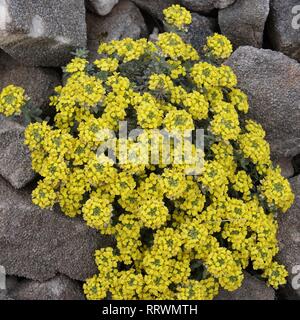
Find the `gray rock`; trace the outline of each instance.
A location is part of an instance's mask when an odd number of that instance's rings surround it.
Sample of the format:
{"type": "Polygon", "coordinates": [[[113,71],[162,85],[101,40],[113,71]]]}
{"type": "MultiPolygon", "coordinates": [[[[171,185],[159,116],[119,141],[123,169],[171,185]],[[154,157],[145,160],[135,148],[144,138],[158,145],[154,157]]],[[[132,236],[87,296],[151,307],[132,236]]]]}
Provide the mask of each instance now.
{"type": "Polygon", "coordinates": [[[271,0],[270,16],[267,29],[268,31],[269,38],[275,50],[281,51],[282,52],[290,57],[300,61],[300,38],[299,34],[300,30],[300,13],[299,0],[271,0]]]}
{"type": "Polygon", "coordinates": [[[128,37],[136,39],[147,35],[147,27],[141,13],[134,3],[127,0],[124,0],[114,7],[110,14],[104,17],[100,17],[91,13],[87,13],[88,44],[88,49],[90,52],[90,58],[94,60],[97,56],[97,52],[100,42],[108,42],[112,40],[119,40],[128,37]]]}
{"type": "Polygon", "coordinates": [[[292,163],[292,159],[290,158],[279,158],[281,159],[276,159],[274,164],[280,166],[282,175],[286,178],[290,178],[294,176],[295,171],[292,163]]]}
{"type": "Polygon", "coordinates": [[[10,297],[9,296],[5,290],[0,290],[0,301],[9,300],[15,300],[10,297]]]}
{"type": "Polygon", "coordinates": [[[1,0],[0,31],[0,47],[17,60],[23,64],[33,66],[60,66],[65,65],[70,58],[70,52],[77,48],[86,46],[86,35],[85,12],[84,0],[71,0],[67,1],[61,0],[54,1],[20,0],[1,0]]]}
{"type": "Polygon", "coordinates": [[[19,191],[14,190],[5,180],[0,179],[0,265],[3,265],[6,269],[7,274],[14,275],[40,281],[45,281],[54,277],[58,273],[66,275],[71,278],[82,281],[96,273],[97,269],[94,260],[94,253],[96,249],[114,244],[111,238],[102,236],[95,230],[87,227],[83,220],[80,217],[72,219],[64,215],[57,210],[43,210],[32,204],[31,199],[31,189],[27,188],[19,191]]]}
{"type": "Polygon", "coordinates": [[[6,289],[8,294],[9,294],[14,290],[16,289],[20,282],[22,278],[14,277],[16,276],[11,276],[7,275],[6,278],[6,289]]]}
{"type": "Polygon", "coordinates": [[[292,161],[295,172],[295,175],[299,175],[300,173],[300,154],[299,154],[293,158],[292,161]]]}
{"type": "Polygon", "coordinates": [[[270,0],[239,0],[229,7],[226,8],[219,11],[219,23],[222,34],[229,38],[235,47],[246,45],[261,48],[263,43],[263,36],[265,25],[269,12],[269,4],[270,0]]]}
{"type": "Polygon", "coordinates": [[[272,288],[267,286],[266,283],[245,272],[244,274],[245,276],[244,281],[242,285],[238,290],[232,292],[224,291],[226,290],[221,290],[219,295],[217,296],[215,300],[275,300],[275,292],[272,288]]]}
{"type": "Polygon", "coordinates": [[[134,2],[142,9],[146,11],[151,15],[157,19],[162,20],[163,18],[163,10],[169,7],[174,4],[179,4],[187,8],[187,9],[195,12],[208,13],[216,9],[226,8],[228,6],[234,3],[237,0],[146,0],[148,1],[142,0],[131,0],[134,2]]]}
{"type": "Polygon", "coordinates": [[[18,189],[23,187],[27,184],[34,179],[35,175],[31,167],[31,162],[30,153],[28,149],[24,144],[24,132],[25,128],[17,123],[6,119],[2,119],[4,120],[0,120],[0,175],[10,182],[12,186],[18,189]]]}
{"type": "Polygon", "coordinates": [[[175,0],[132,0],[137,6],[146,11],[155,18],[161,20],[163,19],[163,10],[174,4],[176,4],[180,2],[181,1],[175,0]]]}
{"type": "Polygon", "coordinates": [[[16,288],[19,282],[19,278],[14,276],[10,276],[6,274],[6,270],[5,270],[4,266],[0,266],[0,292],[4,292],[9,293],[16,288]]]}
{"type": "Polygon", "coordinates": [[[52,111],[53,107],[49,107],[49,98],[54,92],[54,88],[59,85],[61,81],[59,73],[55,69],[23,66],[13,59],[7,54],[0,50],[0,92],[5,87],[11,84],[24,88],[28,96],[30,97],[32,106],[38,107],[44,111],[44,115],[48,115],[48,113],[52,111]]]}
{"type": "Polygon", "coordinates": [[[88,8],[94,12],[102,16],[104,16],[110,13],[112,9],[119,1],[120,0],[88,0],[87,3],[88,8]]]}
{"type": "Polygon", "coordinates": [[[289,273],[288,282],[288,286],[282,289],[287,296],[292,296],[297,295],[300,300],[300,175],[291,179],[290,180],[291,186],[295,194],[295,201],[293,205],[288,212],[279,216],[279,229],[278,236],[280,251],[278,256],[278,260],[286,266],[289,273]]]}
{"type": "Polygon", "coordinates": [[[152,32],[149,36],[148,40],[154,42],[158,41],[159,29],[156,27],[155,26],[152,32]]]}
{"type": "Polygon", "coordinates": [[[11,296],[10,295],[11,290],[15,288],[18,282],[17,278],[12,276],[7,276],[6,273],[5,268],[2,266],[0,266],[0,300],[13,300],[11,296]]]}
{"type": "Polygon", "coordinates": [[[294,60],[280,53],[269,50],[257,49],[249,46],[245,46],[237,49],[227,61],[226,64],[232,67],[238,78],[239,84],[237,85],[249,95],[250,109],[249,116],[261,123],[267,132],[267,138],[271,145],[272,153],[275,158],[286,157],[292,157],[300,153],[300,108],[299,104],[300,98],[300,65],[294,60]]]}
{"type": "Polygon", "coordinates": [[[195,49],[200,52],[203,47],[206,43],[206,41],[207,37],[211,35],[216,31],[217,27],[217,23],[216,19],[203,16],[200,15],[195,13],[192,13],[193,20],[191,25],[189,26],[189,30],[187,34],[183,36],[183,39],[188,42],[192,44],[195,49]]]}
{"type": "Polygon", "coordinates": [[[227,7],[234,3],[237,0],[180,0],[179,2],[188,9],[194,11],[207,13],[215,9],[222,9],[227,7]]]}
{"type": "Polygon", "coordinates": [[[4,267],[5,266],[0,265],[0,290],[6,290],[6,271],[4,267]]]}
{"type": "Polygon", "coordinates": [[[84,300],[84,296],[82,292],[82,286],[78,282],[71,279],[63,275],[59,275],[45,282],[34,281],[30,280],[24,280],[8,295],[15,300],[84,300]]]}

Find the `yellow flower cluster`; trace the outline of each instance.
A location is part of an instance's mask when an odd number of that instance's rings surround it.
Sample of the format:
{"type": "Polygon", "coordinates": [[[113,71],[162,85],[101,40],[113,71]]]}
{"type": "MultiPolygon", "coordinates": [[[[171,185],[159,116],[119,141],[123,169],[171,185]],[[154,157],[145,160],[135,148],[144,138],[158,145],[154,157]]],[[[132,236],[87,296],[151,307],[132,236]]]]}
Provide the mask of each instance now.
{"type": "Polygon", "coordinates": [[[162,74],[152,74],[149,79],[149,84],[148,86],[150,90],[155,90],[161,92],[162,94],[171,92],[174,86],[174,84],[172,80],[169,76],[162,74]]]}
{"type": "Polygon", "coordinates": [[[242,112],[247,113],[249,109],[248,98],[246,94],[239,89],[232,89],[230,93],[229,92],[229,97],[231,102],[237,109],[238,110],[242,112]]]}
{"type": "MultiPolygon", "coordinates": [[[[86,281],[84,291],[87,299],[98,300],[110,296],[114,299],[213,299],[221,288],[231,291],[238,289],[243,283],[243,270],[250,267],[264,277],[268,283],[276,288],[285,283],[286,270],[273,260],[279,250],[276,238],[277,228],[276,211],[286,211],[291,205],[294,197],[288,182],[271,164],[269,147],[263,128],[252,120],[240,121],[240,113],[248,113],[248,97],[238,88],[236,76],[230,68],[216,63],[231,53],[231,46],[226,38],[216,35],[209,38],[206,48],[215,58],[215,65],[201,59],[196,50],[175,33],[162,33],[156,43],[145,40],[127,39],[100,44],[99,57],[93,64],[75,57],[66,68],[68,78],[63,86],[56,88],[56,95],[50,99],[57,112],[52,125],[42,122],[28,125],[25,134],[25,141],[31,152],[33,169],[43,177],[33,192],[33,202],[43,208],[59,205],[63,212],[70,217],[81,215],[89,226],[116,239],[116,247],[96,250],[95,258],[99,273],[86,281]],[[180,140],[188,132],[200,127],[204,129],[204,150],[199,149],[193,141],[184,142],[180,140]],[[139,136],[122,136],[118,128],[122,120],[128,120],[129,127],[145,129],[139,136]],[[185,163],[177,160],[190,160],[195,157],[197,163],[185,163]],[[188,156],[183,151],[183,145],[191,147],[188,156]],[[169,140],[163,135],[167,132],[172,133],[169,140]],[[151,149],[156,140],[156,153],[151,149]]],[[[180,28],[189,23],[189,15],[176,5],[165,11],[167,22],[180,28]]],[[[1,96],[1,105],[9,103],[16,109],[24,103],[23,92],[10,87],[1,96]]]]}
{"type": "Polygon", "coordinates": [[[207,39],[207,43],[204,49],[207,53],[218,59],[226,59],[232,54],[233,50],[233,48],[231,42],[224,36],[216,33],[213,35],[208,37],[207,39]]]}
{"type": "Polygon", "coordinates": [[[39,181],[38,186],[33,192],[32,195],[32,202],[42,208],[48,208],[53,206],[54,205],[57,198],[57,195],[54,189],[53,182],[49,179],[46,179],[39,181]]]}
{"type": "Polygon", "coordinates": [[[207,278],[206,280],[197,281],[193,280],[188,280],[186,284],[180,287],[177,294],[176,295],[176,299],[181,300],[211,300],[217,295],[219,286],[215,279],[212,276],[211,278],[207,278]]]}
{"type": "Polygon", "coordinates": [[[225,289],[229,291],[233,291],[237,289],[241,286],[243,278],[242,268],[240,264],[236,263],[232,254],[228,249],[221,247],[208,254],[206,265],[208,270],[213,276],[217,278],[221,286],[225,289]]]}
{"type": "Polygon", "coordinates": [[[170,7],[166,8],[163,12],[165,20],[169,25],[174,26],[180,30],[185,30],[187,25],[191,24],[192,20],[192,17],[190,12],[183,7],[179,5],[173,5],[170,7]]]}
{"type": "Polygon", "coordinates": [[[189,113],[191,114],[194,120],[198,120],[205,119],[208,117],[209,105],[208,101],[205,99],[204,95],[200,94],[198,91],[194,91],[186,95],[183,101],[183,105],[188,108],[189,113]]]}
{"type": "Polygon", "coordinates": [[[160,227],[165,224],[168,218],[168,213],[169,215],[168,208],[163,204],[165,203],[161,200],[150,199],[145,201],[144,201],[140,208],[139,215],[140,218],[144,226],[149,228],[156,229],[160,227]]]}
{"type": "Polygon", "coordinates": [[[100,198],[93,196],[91,196],[91,197],[85,204],[82,209],[83,215],[83,217],[86,222],[88,226],[98,229],[104,232],[105,228],[109,225],[112,217],[112,206],[109,200],[109,199],[104,198],[100,198]]]}
{"type": "Polygon", "coordinates": [[[219,136],[224,140],[237,140],[239,134],[241,129],[240,128],[238,114],[234,111],[232,112],[221,112],[216,114],[213,118],[211,122],[211,130],[214,135],[219,136]]]}
{"type": "Polygon", "coordinates": [[[233,185],[234,186],[232,186],[234,190],[239,192],[243,194],[243,199],[246,200],[250,198],[250,191],[253,187],[253,185],[252,180],[250,176],[248,176],[247,172],[243,170],[239,171],[230,179],[233,185]]]}
{"type": "Polygon", "coordinates": [[[154,129],[160,127],[162,123],[163,119],[163,111],[155,104],[153,104],[149,102],[143,102],[136,108],[137,110],[137,114],[138,124],[144,129],[154,129]]]}
{"type": "Polygon", "coordinates": [[[186,61],[190,60],[195,61],[199,59],[199,55],[195,49],[189,44],[185,43],[180,36],[174,33],[161,33],[163,34],[159,34],[157,44],[159,48],[164,56],[169,57],[174,60],[179,59],[186,61]]]}
{"type": "Polygon", "coordinates": [[[25,94],[25,90],[22,88],[12,85],[8,85],[10,86],[5,87],[0,94],[0,115],[1,113],[8,117],[14,115],[19,115],[21,112],[22,107],[25,105],[28,100],[27,96],[25,94]]]}
{"type": "Polygon", "coordinates": [[[276,262],[273,262],[267,269],[266,267],[264,274],[262,275],[268,279],[268,284],[272,286],[277,290],[280,285],[284,285],[286,282],[286,280],[285,280],[288,275],[288,273],[284,267],[285,266],[283,266],[276,262]]]}
{"type": "Polygon", "coordinates": [[[207,62],[200,62],[196,64],[192,68],[191,72],[191,76],[198,88],[212,89],[213,87],[217,87],[219,82],[219,77],[218,68],[215,66],[207,62]]]}
{"type": "Polygon", "coordinates": [[[83,72],[85,69],[88,63],[88,61],[86,59],[78,57],[76,57],[71,60],[71,61],[67,66],[65,69],[66,72],[70,73],[83,72]]]}
{"type": "MultiPolygon", "coordinates": [[[[101,54],[111,55],[116,54],[119,58],[123,60],[124,63],[132,61],[137,60],[148,52],[151,52],[156,49],[152,43],[148,43],[146,39],[134,40],[130,38],[126,38],[120,41],[114,40],[109,43],[105,43],[101,44],[98,50],[98,53],[101,54]]],[[[111,59],[110,61],[105,62],[111,65],[115,66],[111,59]]],[[[100,62],[100,66],[106,63],[102,61],[102,63],[100,62]]],[[[96,62],[96,65],[99,64],[99,62],[96,62]]]]}
{"type": "Polygon", "coordinates": [[[260,132],[257,134],[256,130],[255,132],[250,132],[242,134],[238,137],[238,142],[243,153],[245,157],[251,159],[251,160],[254,164],[259,165],[269,164],[270,162],[270,147],[267,141],[262,137],[261,138],[260,132]]]}
{"type": "Polygon", "coordinates": [[[175,110],[167,113],[164,120],[164,125],[166,129],[170,132],[178,130],[179,131],[192,130],[194,129],[194,125],[192,117],[187,111],[183,110],[175,110]]]}
{"type": "Polygon", "coordinates": [[[113,72],[117,70],[119,66],[119,61],[115,58],[103,58],[101,59],[95,60],[94,63],[97,68],[102,71],[111,72],[113,72]]]}
{"type": "Polygon", "coordinates": [[[101,300],[105,298],[107,294],[108,285],[108,281],[104,281],[96,275],[92,276],[94,277],[88,279],[84,285],[83,287],[84,293],[87,299],[90,300],[101,300]]]}
{"type": "Polygon", "coordinates": [[[171,70],[170,77],[173,79],[177,79],[181,76],[186,76],[186,68],[181,64],[183,63],[179,60],[170,60],[169,62],[168,60],[168,65],[171,70]]]}
{"type": "Polygon", "coordinates": [[[284,212],[288,210],[294,201],[294,195],[288,182],[281,174],[280,168],[272,169],[268,169],[264,178],[261,182],[261,190],[269,205],[278,208],[284,212]]]}

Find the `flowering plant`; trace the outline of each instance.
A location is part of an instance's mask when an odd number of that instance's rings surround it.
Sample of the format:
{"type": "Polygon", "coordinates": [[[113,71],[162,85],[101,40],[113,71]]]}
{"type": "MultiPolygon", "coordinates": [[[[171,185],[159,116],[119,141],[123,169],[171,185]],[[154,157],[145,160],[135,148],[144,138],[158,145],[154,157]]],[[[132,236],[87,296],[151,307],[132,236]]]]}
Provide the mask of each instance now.
{"type": "MultiPolygon", "coordinates": [[[[221,63],[232,54],[232,46],[226,37],[216,34],[209,37],[201,55],[189,44],[184,42],[179,34],[186,31],[192,20],[191,13],[177,4],[164,10],[166,23],[173,28],[172,32],[160,33],[156,41],[126,39],[101,44],[98,51],[100,58],[90,64],[83,50],[64,68],[66,79],[64,86],[57,87],[50,104],[57,109],[53,124],[42,121],[28,124],[25,134],[25,141],[31,152],[33,169],[42,177],[32,195],[34,203],[42,208],[48,208],[58,204],[63,212],[71,218],[81,214],[87,225],[104,234],[115,236],[117,246],[96,250],[95,257],[100,273],[85,281],[84,291],[88,299],[104,299],[109,294],[115,299],[214,299],[221,287],[231,292],[242,286],[244,269],[253,270],[275,288],[285,283],[287,270],[273,259],[278,252],[276,215],[279,210],[285,212],[295,199],[288,182],[270,160],[270,148],[261,125],[245,118],[249,106],[246,94],[237,88],[237,79],[231,68],[221,63]],[[132,128],[143,129],[137,137],[125,137],[117,133],[120,123],[126,120],[132,128]],[[193,140],[186,140],[186,134],[198,128],[203,128],[204,148],[200,148],[193,140]],[[163,131],[173,134],[168,141],[168,152],[164,152],[166,141],[163,131]],[[149,148],[156,141],[157,153],[155,158],[149,148]],[[189,145],[190,154],[183,153],[182,144],[189,145]],[[174,160],[192,157],[194,162],[174,160]]],[[[9,115],[20,111],[27,98],[21,88],[10,86],[0,94],[0,112],[9,115]]]]}

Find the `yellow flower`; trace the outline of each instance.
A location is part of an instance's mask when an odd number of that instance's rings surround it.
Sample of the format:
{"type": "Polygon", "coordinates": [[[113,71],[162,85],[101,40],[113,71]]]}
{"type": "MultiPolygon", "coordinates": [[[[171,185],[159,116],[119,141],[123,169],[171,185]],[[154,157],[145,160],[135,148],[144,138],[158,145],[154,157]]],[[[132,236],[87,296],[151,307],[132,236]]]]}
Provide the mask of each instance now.
{"type": "Polygon", "coordinates": [[[192,117],[187,111],[183,110],[176,110],[168,112],[164,120],[164,125],[168,132],[177,131],[189,131],[194,129],[194,125],[192,117]]]}
{"type": "Polygon", "coordinates": [[[182,64],[180,60],[169,60],[168,62],[168,66],[169,64],[171,70],[170,77],[173,79],[177,79],[181,76],[185,77],[187,73],[186,69],[182,64]]]}
{"type": "Polygon", "coordinates": [[[274,262],[269,266],[269,267],[264,270],[263,277],[266,277],[268,280],[268,284],[275,288],[276,289],[278,289],[279,286],[282,285],[286,284],[286,279],[288,275],[288,273],[283,265],[278,264],[280,263],[274,262]]]}
{"type": "Polygon", "coordinates": [[[32,192],[32,202],[42,208],[50,208],[54,205],[57,198],[57,195],[52,181],[48,179],[45,179],[40,181],[39,180],[37,188],[32,192]]]}
{"type": "Polygon", "coordinates": [[[191,220],[186,220],[188,221],[180,226],[180,227],[182,234],[183,241],[185,249],[190,250],[196,248],[201,245],[202,246],[207,242],[208,238],[208,231],[205,225],[200,222],[199,220],[195,219],[191,220]]]}
{"type": "Polygon", "coordinates": [[[24,106],[29,99],[28,98],[25,94],[25,90],[22,88],[12,85],[8,85],[10,86],[5,87],[0,94],[0,114],[3,113],[4,115],[8,117],[14,115],[19,115],[21,112],[22,107],[24,106]]]}
{"type": "Polygon", "coordinates": [[[121,40],[114,40],[108,43],[101,44],[98,50],[98,53],[101,54],[105,53],[111,55],[115,53],[126,63],[134,60],[138,60],[142,56],[149,50],[153,50],[153,47],[148,43],[146,39],[134,40],[130,38],[125,38],[121,40]]]}
{"type": "Polygon", "coordinates": [[[247,113],[249,109],[248,98],[246,94],[239,89],[232,89],[230,93],[229,92],[229,97],[231,102],[237,109],[238,110],[242,112],[247,113]]]}
{"type": "Polygon", "coordinates": [[[191,24],[192,20],[192,17],[190,12],[183,7],[179,5],[172,5],[163,11],[164,16],[167,23],[173,26],[174,26],[180,30],[185,30],[185,26],[191,24]]]}
{"type": "Polygon", "coordinates": [[[113,248],[109,247],[107,248],[103,248],[95,251],[95,261],[98,268],[101,276],[104,277],[109,277],[111,272],[116,268],[117,268],[119,260],[117,256],[113,253],[113,248]]]}
{"type": "Polygon", "coordinates": [[[209,104],[203,95],[196,91],[192,91],[194,92],[187,94],[183,101],[183,105],[188,108],[189,113],[193,116],[193,119],[198,120],[205,119],[209,116],[208,115],[209,104]]]}
{"type": "Polygon", "coordinates": [[[187,185],[186,177],[185,176],[183,172],[178,171],[175,169],[166,169],[163,174],[162,177],[163,177],[164,189],[165,192],[167,197],[171,199],[178,199],[186,189],[187,185]]]}
{"type": "Polygon", "coordinates": [[[238,115],[235,111],[231,112],[222,112],[218,114],[215,115],[211,123],[211,130],[214,135],[219,136],[224,140],[237,140],[241,129],[240,128],[239,122],[238,115]]]}
{"type": "Polygon", "coordinates": [[[168,208],[164,205],[163,201],[154,199],[152,200],[145,200],[138,211],[138,214],[141,220],[145,226],[149,228],[156,229],[165,224],[168,218],[169,214],[168,208]]]}
{"type": "Polygon", "coordinates": [[[250,195],[250,191],[253,187],[253,185],[251,177],[247,175],[246,171],[242,170],[240,171],[239,171],[234,175],[230,179],[233,185],[232,184],[233,189],[237,191],[242,193],[245,200],[249,199],[250,195]]]}
{"type": "Polygon", "coordinates": [[[294,201],[294,195],[292,191],[288,180],[281,176],[280,169],[278,168],[274,170],[273,169],[269,169],[266,176],[261,182],[261,190],[267,201],[270,206],[274,205],[276,209],[277,208],[285,212],[289,209],[294,201]]]}
{"type": "Polygon", "coordinates": [[[176,298],[179,300],[211,300],[217,295],[219,291],[218,288],[219,288],[218,284],[215,280],[214,278],[210,277],[210,278],[203,280],[199,281],[193,280],[189,280],[182,284],[179,289],[177,295],[176,293],[176,298]]]}
{"type": "Polygon", "coordinates": [[[233,50],[233,48],[231,42],[223,35],[215,33],[214,35],[208,37],[207,40],[206,47],[205,45],[204,50],[215,58],[220,59],[226,59],[232,54],[233,50]]]}
{"type": "Polygon", "coordinates": [[[32,152],[36,149],[41,149],[41,145],[47,135],[51,132],[51,127],[47,124],[48,123],[44,121],[40,123],[39,122],[35,123],[31,123],[26,127],[25,132],[25,143],[29,148],[32,152]]]}
{"type": "Polygon", "coordinates": [[[270,147],[267,141],[262,138],[260,133],[258,135],[254,132],[249,132],[251,133],[246,133],[239,136],[238,141],[238,142],[243,153],[245,157],[246,158],[250,158],[253,163],[258,165],[263,164],[268,164],[270,160],[270,147]]]}
{"type": "Polygon", "coordinates": [[[228,187],[228,180],[227,178],[225,169],[220,162],[219,162],[215,160],[213,161],[206,161],[204,165],[204,169],[203,174],[198,177],[198,179],[204,186],[209,192],[218,197],[222,196],[227,193],[228,187]]]}
{"type": "Polygon", "coordinates": [[[220,247],[210,254],[205,262],[208,270],[212,275],[218,279],[220,285],[225,289],[229,291],[233,291],[239,288],[242,284],[243,278],[244,278],[241,267],[235,261],[232,254],[228,249],[220,247]]]}
{"type": "Polygon", "coordinates": [[[83,215],[84,220],[86,221],[87,225],[93,228],[95,228],[99,230],[105,230],[109,225],[110,224],[113,213],[112,214],[113,209],[111,204],[109,200],[104,198],[99,198],[95,196],[89,199],[84,205],[82,209],[83,215]]]}
{"type": "Polygon", "coordinates": [[[144,129],[153,129],[157,128],[162,124],[163,118],[163,111],[159,109],[159,106],[151,104],[151,103],[144,102],[136,108],[137,110],[137,116],[139,125],[144,129]]]}
{"type": "Polygon", "coordinates": [[[102,58],[104,59],[99,59],[94,61],[95,66],[100,70],[102,71],[113,72],[117,70],[119,66],[119,62],[117,59],[113,58],[102,58]]]}
{"type": "Polygon", "coordinates": [[[259,137],[264,138],[266,134],[262,126],[256,122],[248,119],[247,121],[246,119],[246,123],[245,127],[248,132],[259,137]]]}
{"type": "Polygon", "coordinates": [[[232,69],[231,68],[231,67],[224,65],[222,65],[222,66],[218,68],[218,74],[219,86],[224,87],[230,88],[230,89],[236,86],[237,84],[237,78],[232,69]]]}
{"type": "Polygon", "coordinates": [[[166,57],[169,57],[174,60],[181,59],[184,61],[192,60],[193,61],[199,60],[199,56],[196,50],[190,45],[185,43],[180,36],[174,33],[161,33],[163,34],[159,34],[157,44],[158,46],[166,57]]]}
{"type": "Polygon", "coordinates": [[[149,89],[151,90],[155,90],[167,93],[171,91],[173,89],[173,85],[174,86],[172,81],[171,78],[163,74],[153,74],[150,76],[149,83],[149,89]]]}
{"type": "Polygon", "coordinates": [[[136,300],[141,293],[142,293],[144,282],[143,275],[141,274],[136,274],[131,270],[127,270],[129,271],[121,271],[113,278],[111,288],[112,298],[116,300],[136,300]]]}
{"type": "Polygon", "coordinates": [[[88,63],[89,62],[85,59],[77,57],[76,57],[71,60],[71,61],[66,67],[66,72],[71,73],[80,72],[84,71],[88,63]]]}
{"type": "Polygon", "coordinates": [[[219,81],[220,75],[218,68],[206,62],[201,62],[194,65],[191,70],[191,76],[197,87],[201,89],[203,87],[209,90],[219,85],[219,81]]]}
{"type": "Polygon", "coordinates": [[[104,281],[99,277],[95,275],[91,278],[87,279],[83,286],[84,293],[87,299],[90,300],[102,300],[106,297],[109,286],[109,282],[108,281],[104,281]]]}

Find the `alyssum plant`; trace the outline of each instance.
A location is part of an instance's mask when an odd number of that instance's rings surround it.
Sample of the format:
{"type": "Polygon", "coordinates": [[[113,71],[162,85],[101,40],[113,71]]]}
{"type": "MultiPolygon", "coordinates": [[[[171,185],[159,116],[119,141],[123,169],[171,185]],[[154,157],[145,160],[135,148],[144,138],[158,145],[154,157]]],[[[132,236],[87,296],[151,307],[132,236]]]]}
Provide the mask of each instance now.
{"type": "MultiPolygon", "coordinates": [[[[201,57],[191,45],[184,42],[180,35],[185,32],[192,20],[190,12],[175,4],[164,11],[166,27],[170,32],[159,34],[157,41],[125,39],[101,44],[99,48],[99,59],[89,64],[84,51],[78,51],[76,56],[64,69],[66,78],[64,86],[57,87],[50,104],[57,109],[53,124],[42,121],[28,124],[25,134],[25,141],[31,152],[33,169],[42,177],[32,195],[33,202],[42,208],[50,208],[57,204],[66,215],[71,217],[82,215],[87,224],[103,234],[115,236],[117,246],[96,250],[95,257],[100,273],[85,281],[84,291],[88,299],[102,299],[108,296],[114,299],[214,299],[221,287],[231,292],[242,285],[245,269],[266,280],[267,284],[276,288],[286,282],[287,270],[274,259],[279,250],[276,237],[278,226],[276,216],[278,211],[286,212],[293,202],[294,196],[287,180],[281,176],[280,169],[271,165],[269,144],[264,140],[265,132],[259,124],[245,118],[248,108],[247,95],[237,88],[237,79],[231,68],[221,64],[232,52],[232,46],[224,36],[216,34],[208,38],[201,57]],[[156,164],[137,160],[141,157],[148,160],[151,155],[140,151],[156,138],[160,151],[164,145],[164,138],[159,128],[176,133],[172,139],[169,158],[182,155],[182,150],[176,142],[184,132],[200,128],[205,130],[204,167],[198,175],[186,174],[192,164],[167,162],[161,151],[156,164]],[[136,139],[97,134],[106,129],[116,131],[120,121],[127,120],[134,126],[145,130],[136,139]],[[105,154],[97,155],[98,148],[107,141],[117,156],[116,162],[105,154]],[[126,145],[128,152],[128,162],[120,161],[117,151],[126,145]]],[[[20,113],[28,100],[23,89],[11,85],[3,90],[0,96],[0,112],[8,116],[20,113]]],[[[191,147],[193,155],[200,155],[194,143],[191,147]]]]}

